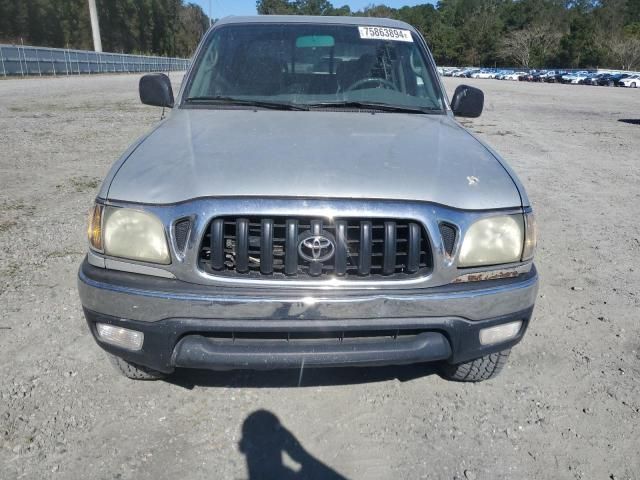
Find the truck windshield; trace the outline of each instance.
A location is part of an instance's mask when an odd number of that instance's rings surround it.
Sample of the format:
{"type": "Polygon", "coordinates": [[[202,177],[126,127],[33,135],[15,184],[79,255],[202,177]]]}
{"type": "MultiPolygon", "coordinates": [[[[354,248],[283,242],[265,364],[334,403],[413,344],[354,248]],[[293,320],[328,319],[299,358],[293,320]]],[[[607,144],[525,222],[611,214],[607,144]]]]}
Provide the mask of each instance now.
{"type": "Polygon", "coordinates": [[[349,25],[285,24],[238,24],[218,27],[210,34],[198,57],[184,93],[185,104],[206,104],[235,103],[245,105],[262,102],[260,106],[287,106],[293,108],[333,107],[338,108],[362,108],[368,105],[386,107],[385,111],[443,112],[444,108],[439,86],[426,62],[426,56],[415,35],[407,30],[391,28],[349,25]]]}

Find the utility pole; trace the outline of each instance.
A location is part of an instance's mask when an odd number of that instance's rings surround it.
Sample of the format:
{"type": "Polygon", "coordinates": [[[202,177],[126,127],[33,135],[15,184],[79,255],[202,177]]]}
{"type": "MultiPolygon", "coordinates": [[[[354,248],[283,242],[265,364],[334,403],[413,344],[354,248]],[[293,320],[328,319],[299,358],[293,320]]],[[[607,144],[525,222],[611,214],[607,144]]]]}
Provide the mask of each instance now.
{"type": "Polygon", "coordinates": [[[88,0],[89,6],[91,25],[93,38],[94,48],[95,52],[102,52],[102,48],[98,16],[95,0],[88,0]]]}
{"type": "Polygon", "coordinates": [[[209,0],[209,22],[211,28],[212,22],[212,0],[209,0]]]}

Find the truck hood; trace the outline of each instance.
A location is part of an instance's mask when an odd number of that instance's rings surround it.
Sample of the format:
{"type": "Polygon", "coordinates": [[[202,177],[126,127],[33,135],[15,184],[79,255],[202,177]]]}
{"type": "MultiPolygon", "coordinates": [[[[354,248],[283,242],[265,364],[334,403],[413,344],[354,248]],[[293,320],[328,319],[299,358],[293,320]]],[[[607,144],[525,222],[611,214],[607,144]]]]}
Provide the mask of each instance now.
{"type": "Polygon", "coordinates": [[[176,109],[167,120],[128,152],[121,163],[115,165],[101,192],[103,198],[139,203],[169,204],[200,197],[226,197],[241,196],[264,197],[345,198],[426,201],[463,209],[489,209],[521,206],[521,199],[513,179],[489,150],[448,116],[392,113],[369,113],[306,111],[176,109]]]}

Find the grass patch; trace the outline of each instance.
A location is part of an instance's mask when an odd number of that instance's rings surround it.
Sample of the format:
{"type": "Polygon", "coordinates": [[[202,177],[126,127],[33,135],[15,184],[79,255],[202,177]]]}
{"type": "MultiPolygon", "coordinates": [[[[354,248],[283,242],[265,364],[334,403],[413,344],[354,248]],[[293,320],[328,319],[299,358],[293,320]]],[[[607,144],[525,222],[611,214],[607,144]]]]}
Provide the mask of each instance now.
{"type": "Polygon", "coordinates": [[[33,215],[35,212],[35,206],[30,205],[26,205],[23,201],[14,201],[12,202],[3,202],[0,206],[0,212],[17,211],[22,212],[24,215],[29,216],[33,215]]]}
{"type": "Polygon", "coordinates": [[[498,131],[493,133],[494,135],[503,136],[510,136],[519,137],[521,136],[512,131],[498,131]]]}
{"type": "Polygon", "coordinates": [[[20,268],[19,264],[14,262],[10,262],[6,267],[1,270],[0,271],[2,275],[5,279],[11,279],[15,277],[18,272],[19,272],[20,268]]]}
{"type": "Polygon", "coordinates": [[[12,228],[18,224],[14,221],[4,221],[0,222],[0,233],[3,233],[8,231],[12,228]]]}
{"type": "Polygon", "coordinates": [[[63,258],[69,256],[80,256],[84,254],[84,252],[80,252],[72,250],[63,250],[61,251],[56,251],[48,253],[45,256],[46,259],[57,258],[63,258]]]}
{"type": "Polygon", "coordinates": [[[100,183],[99,179],[86,176],[79,177],[72,177],[70,180],[71,185],[73,186],[76,192],[84,192],[94,190],[98,187],[100,183]]]}

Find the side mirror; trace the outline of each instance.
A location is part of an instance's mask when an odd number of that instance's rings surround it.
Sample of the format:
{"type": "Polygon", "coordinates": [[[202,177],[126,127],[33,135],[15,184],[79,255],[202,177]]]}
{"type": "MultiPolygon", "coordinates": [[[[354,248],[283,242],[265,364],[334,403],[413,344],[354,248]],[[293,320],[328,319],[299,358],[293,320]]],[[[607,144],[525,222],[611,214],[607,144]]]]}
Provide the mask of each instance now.
{"type": "Polygon", "coordinates": [[[142,103],[148,105],[172,108],[174,105],[174,98],[170,80],[166,74],[160,73],[153,73],[142,76],[139,82],[139,94],[142,103]]]}
{"type": "Polygon", "coordinates": [[[465,85],[461,85],[456,88],[451,105],[451,108],[455,116],[474,118],[479,117],[483,111],[484,97],[483,92],[479,89],[465,85]]]}

